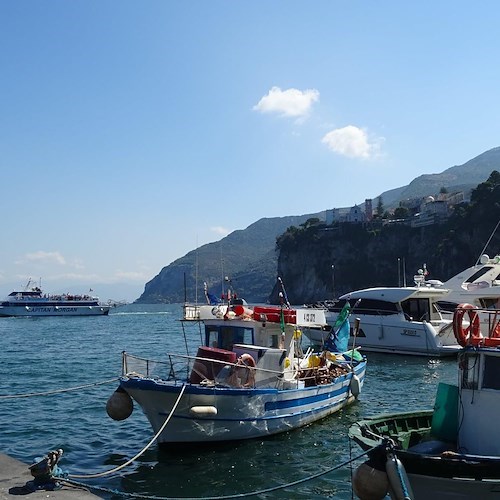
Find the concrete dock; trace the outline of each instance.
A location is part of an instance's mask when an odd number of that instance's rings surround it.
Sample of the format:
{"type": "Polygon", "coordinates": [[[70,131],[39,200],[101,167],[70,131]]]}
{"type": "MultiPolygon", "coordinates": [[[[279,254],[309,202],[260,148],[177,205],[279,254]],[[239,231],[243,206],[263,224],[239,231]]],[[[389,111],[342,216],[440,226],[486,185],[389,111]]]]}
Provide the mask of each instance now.
{"type": "Polygon", "coordinates": [[[44,499],[67,500],[95,500],[101,497],[95,495],[84,489],[74,486],[63,484],[62,488],[54,491],[40,490],[33,491],[25,485],[34,479],[33,478],[28,467],[30,466],[4,454],[0,453],[0,500],[19,498],[18,496],[29,495],[28,500],[44,499]]]}

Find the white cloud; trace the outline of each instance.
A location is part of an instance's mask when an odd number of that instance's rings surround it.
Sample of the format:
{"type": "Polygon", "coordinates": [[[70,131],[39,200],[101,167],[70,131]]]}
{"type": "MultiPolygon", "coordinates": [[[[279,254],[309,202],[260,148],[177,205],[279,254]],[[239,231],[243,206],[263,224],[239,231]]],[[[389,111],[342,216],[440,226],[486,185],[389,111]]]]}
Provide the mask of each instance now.
{"type": "Polygon", "coordinates": [[[61,265],[66,265],[66,261],[64,257],[58,252],[54,252],[36,251],[38,252],[30,253],[25,255],[25,259],[28,261],[45,262],[54,262],[61,265]]]}
{"type": "Polygon", "coordinates": [[[219,235],[225,236],[229,234],[231,231],[226,228],[219,226],[214,226],[210,228],[210,232],[211,231],[219,235]]]}
{"type": "Polygon", "coordinates": [[[253,111],[258,111],[264,113],[277,113],[283,116],[292,117],[303,117],[308,114],[314,102],[319,101],[319,92],[315,89],[310,89],[302,91],[297,89],[291,88],[286,90],[282,90],[276,86],[271,88],[267,95],[261,98],[257,105],[253,107],[253,111]]]}
{"type": "Polygon", "coordinates": [[[337,153],[348,157],[355,158],[369,159],[377,156],[384,138],[380,137],[370,137],[366,131],[353,125],[350,125],[345,127],[336,129],[329,132],[322,138],[322,143],[326,144],[329,149],[337,153]]]}
{"type": "Polygon", "coordinates": [[[115,274],[115,278],[119,280],[126,280],[143,282],[149,279],[148,275],[147,274],[143,272],[129,271],[116,271],[115,274]]]}

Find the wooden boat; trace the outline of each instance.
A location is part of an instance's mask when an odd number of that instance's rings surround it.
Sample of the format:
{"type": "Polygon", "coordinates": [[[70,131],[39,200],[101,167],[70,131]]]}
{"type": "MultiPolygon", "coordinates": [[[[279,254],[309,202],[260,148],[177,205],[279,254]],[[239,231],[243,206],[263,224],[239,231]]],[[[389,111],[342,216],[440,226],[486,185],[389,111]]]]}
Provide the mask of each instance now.
{"type": "Polygon", "coordinates": [[[200,322],[204,327],[204,343],[199,348],[196,356],[168,353],[163,360],[146,360],[123,353],[123,371],[119,387],[108,403],[108,412],[113,419],[125,419],[132,410],[132,399],[139,404],[149,420],[160,444],[194,442],[211,442],[259,438],[294,429],[330,415],[354,401],[363,387],[367,360],[355,350],[348,353],[318,352],[305,348],[302,332],[306,329],[327,327],[324,311],[282,306],[250,306],[240,299],[232,299],[230,303],[213,305],[184,305],[184,322],[200,322]]]}
{"type": "Polygon", "coordinates": [[[370,494],[366,473],[377,471],[382,472],[381,483],[387,481],[387,489],[394,484],[384,477],[386,461],[380,450],[388,446],[401,462],[408,479],[408,486],[414,492],[412,498],[430,500],[436,498],[497,498],[500,494],[500,431],[496,423],[496,418],[500,411],[500,310],[481,311],[468,304],[460,304],[456,310],[453,324],[455,335],[462,348],[457,358],[458,385],[439,384],[434,409],[378,416],[360,421],[350,427],[349,434],[363,449],[370,450],[371,459],[358,470],[353,481],[354,488],[360,498],[367,498],[370,494]],[[490,327],[486,333],[480,335],[474,330],[479,323],[475,318],[480,312],[490,314],[490,327]]]}

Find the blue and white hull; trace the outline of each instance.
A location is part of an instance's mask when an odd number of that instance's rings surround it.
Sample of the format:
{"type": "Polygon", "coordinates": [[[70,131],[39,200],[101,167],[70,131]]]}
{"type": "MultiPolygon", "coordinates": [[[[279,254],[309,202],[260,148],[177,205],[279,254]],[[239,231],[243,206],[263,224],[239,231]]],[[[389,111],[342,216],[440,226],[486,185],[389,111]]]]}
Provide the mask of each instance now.
{"type": "MultiPolygon", "coordinates": [[[[323,418],[343,408],[354,400],[363,384],[366,366],[366,362],[361,362],[351,372],[339,377],[329,384],[294,389],[252,388],[207,387],[188,384],[170,421],[158,438],[158,443],[199,442],[209,442],[257,438],[288,431],[308,424],[323,418]],[[354,372],[355,376],[355,389],[352,383],[354,372]]],[[[159,431],[178,399],[183,385],[178,383],[139,377],[130,376],[121,378],[120,386],[140,405],[151,424],[155,434],[159,431]]]]}

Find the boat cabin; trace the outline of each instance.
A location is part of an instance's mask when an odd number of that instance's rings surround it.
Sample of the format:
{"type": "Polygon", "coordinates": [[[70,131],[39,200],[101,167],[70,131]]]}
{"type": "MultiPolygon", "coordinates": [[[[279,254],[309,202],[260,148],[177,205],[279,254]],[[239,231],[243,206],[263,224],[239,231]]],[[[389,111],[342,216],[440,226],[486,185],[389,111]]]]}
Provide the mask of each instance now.
{"type": "Polygon", "coordinates": [[[460,424],[458,432],[458,447],[459,451],[471,454],[492,455],[498,455],[500,448],[500,432],[498,431],[496,419],[500,412],[500,349],[482,347],[478,348],[466,348],[460,355],[459,361],[460,373],[459,379],[460,389],[460,402],[458,410],[458,420],[460,424]]]}

